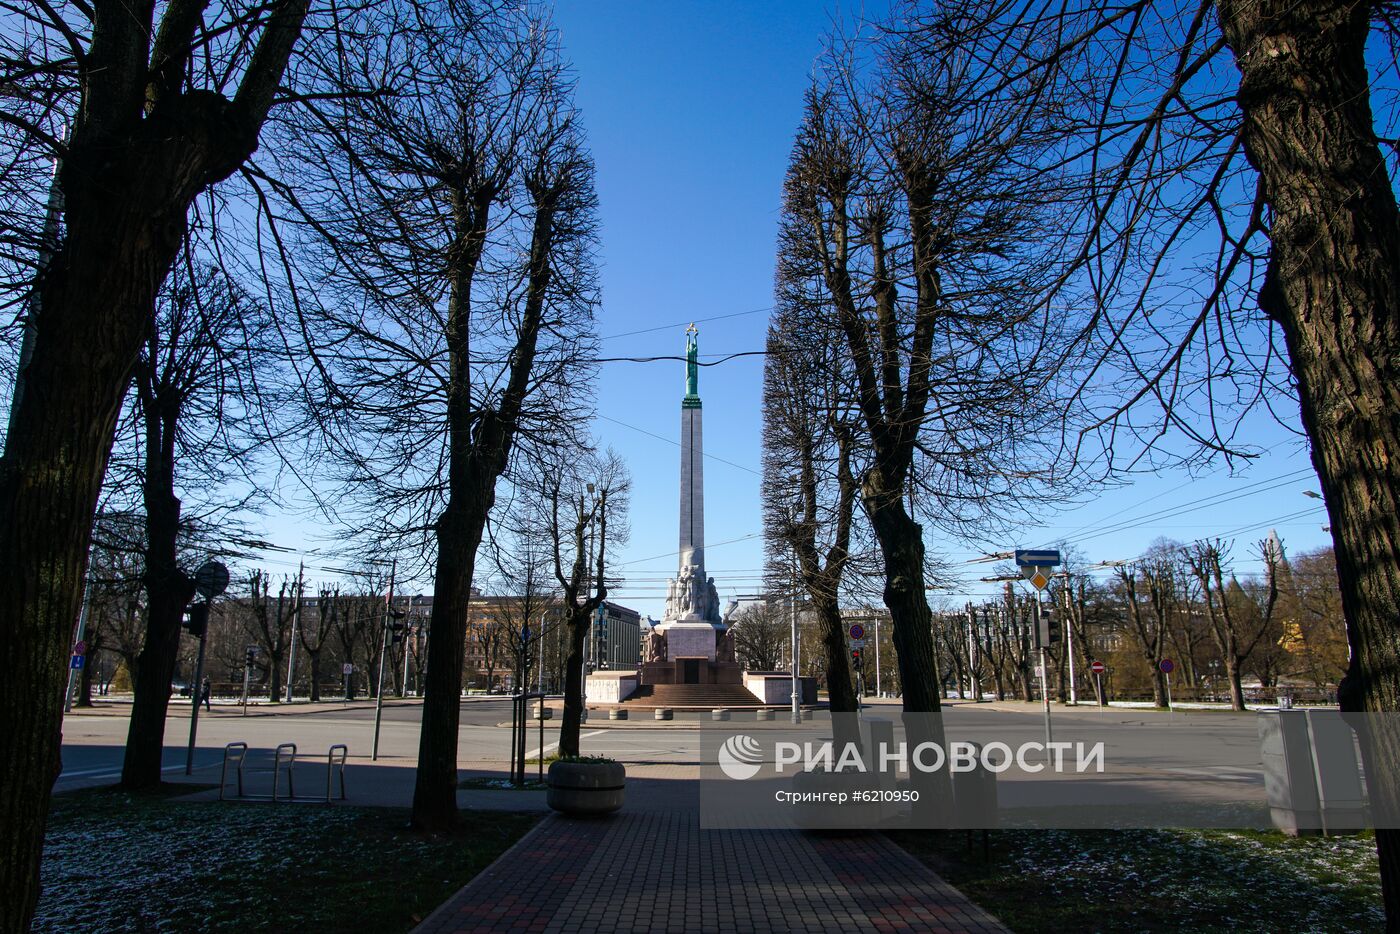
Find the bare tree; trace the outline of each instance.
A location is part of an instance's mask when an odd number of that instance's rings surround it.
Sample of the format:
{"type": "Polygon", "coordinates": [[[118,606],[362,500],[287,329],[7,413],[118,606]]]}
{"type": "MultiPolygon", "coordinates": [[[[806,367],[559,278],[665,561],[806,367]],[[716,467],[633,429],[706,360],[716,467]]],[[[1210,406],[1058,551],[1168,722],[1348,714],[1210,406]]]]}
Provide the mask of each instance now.
{"type": "Polygon", "coordinates": [[[538,496],[538,478],[529,474],[537,465],[525,464],[519,471],[529,478],[523,483],[513,485],[513,494],[491,525],[489,556],[491,577],[501,595],[495,611],[503,654],[524,680],[517,690],[529,689],[530,666],[544,666],[542,647],[556,633],[550,619],[559,604],[559,593],[554,571],[554,544],[551,534],[551,516],[546,497],[538,496]]]}
{"type": "Polygon", "coordinates": [[[233,174],[254,150],[307,14],[308,0],[277,0],[269,4],[168,3],[157,25],[154,3],[103,3],[7,5],[0,43],[6,90],[0,104],[5,166],[18,169],[0,176],[0,208],[23,234],[4,243],[9,281],[32,295],[0,479],[0,560],[7,599],[0,617],[7,644],[27,663],[15,668],[0,690],[0,758],[34,764],[7,780],[0,802],[0,930],[27,931],[38,893],[38,864],[50,786],[59,769],[59,720],[65,644],[81,598],[84,561],[105,466],[123,396],[162,282],[182,245],[188,209],[199,194],[233,174]],[[38,209],[47,202],[22,189],[35,183],[36,165],[60,159],[61,225],[46,223],[38,209]],[[43,268],[14,255],[39,241],[43,268]]]}
{"type": "Polygon", "coordinates": [[[1018,166],[1040,143],[1032,112],[1010,106],[993,113],[978,113],[967,107],[975,92],[965,56],[924,59],[893,34],[868,70],[853,58],[836,62],[836,81],[808,93],[806,113],[787,175],[780,263],[790,281],[816,281],[850,373],[846,405],[867,449],[859,476],[861,501],[884,562],[884,600],[891,613],[906,711],[937,711],[940,691],[925,580],[923,527],[906,503],[916,503],[921,518],[964,531],[995,514],[991,504],[1012,505],[1010,476],[1031,473],[1034,431],[1020,420],[1046,378],[1035,363],[1046,322],[1033,320],[1021,300],[1046,270],[1035,249],[1048,222],[1034,196],[1019,197],[1018,166]]]}
{"type": "Polygon", "coordinates": [[[275,703],[281,699],[283,674],[287,653],[291,648],[291,620],[300,608],[301,581],[295,583],[288,578],[283,579],[275,602],[271,599],[268,578],[263,571],[254,571],[249,578],[249,606],[252,613],[255,637],[261,649],[261,656],[266,659],[269,699],[275,703]]]}
{"type": "Polygon", "coordinates": [[[627,542],[630,477],[622,460],[610,450],[605,456],[592,456],[566,466],[557,465],[543,477],[550,514],[554,573],[561,591],[569,640],[564,672],[564,706],[558,750],[562,756],[579,756],[579,735],[584,709],[584,654],[586,640],[596,613],[606,599],[608,583],[606,574],[609,546],[616,547],[627,542]]]}
{"type": "MultiPolygon", "coordinates": [[[[1400,214],[1394,189],[1394,109],[1386,100],[1396,82],[1396,20],[1389,5],[1318,0],[1280,5],[1260,0],[1113,3],[1082,0],[1053,6],[982,5],[954,33],[932,14],[918,44],[928,58],[1010,51],[1016,62],[996,94],[1035,71],[1063,98],[1066,134],[1061,163],[1085,167],[1081,209],[1065,212],[1065,230],[1077,229],[1073,285],[1089,292],[1081,334],[1093,358],[1082,398],[1101,406],[1095,434],[1107,459],[1136,460],[1159,448],[1168,431],[1191,442],[1199,455],[1251,453],[1235,436],[1244,411],[1262,405],[1292,423],[1295,397],[1327,507],[1352,652],[1340,699],[1345,710],[1400,711],[1400,572],[1400,403],[1393,392],[1400,358],[1400,214]],[[1388,54],[1367,56],[1371,42],[1388,54]]],[[[1389,764],[1400,759],[1400,733],[1385,733],[1366,749],[1368,781],[1382,810],[1400,811],[1400,784],[1389,764]]],[[[1382,828],[1376,835],[1389,924],[1400,925],[1400,832],[1382,828]]]]}
{"type": "Polygon", "coordinates": [[[1169,622],[1175,578],[1175,569],[1170,558],[1160,557],[1117,569],[1117,575],[1126,599],[1130,632],[1136,642],[1140,654],[1150,672],[1154,706],[1166,707],[1166,679],[1159,665],[1169,622]],[[1148,605],[1145,612],[1139,595],[1144,587],[1148,605]]]}
{"type": "Polygon", "coordinates": [[[735,637],[736,656],[748,671],[777,671],[790,646],[790,627],[785,610],[776,600],[766,600],[748,605],[735,614],[731,621],[735,637]]]}
{"type": "MultiPolygon", "coordinates": [[[[1246,709],[1241,679],[1244,666],[1267,632],[1271,632],[1278,595],[1277,574],[1273,567],[1277,559],[1269,543],[1263,543],[1267,566],[1268,596],[1262,613],[1250,614],[1253,618],[1241,618],[1240,608],[1224,582],[1225,567],[1228,562],[1229,546],[1218,540],[1194,542],[1184,553],[1192,573],[1200,584],[1212,633],[1224,664],[1233,709],[1241,711],[1246,709]]],[[[1231,583],[1237,585],[1231,575],[1231,583]]]]}
{"type": "Polygon", "coordinates": [[[310,701],[314,703],[321,700],[320,690],[323,653],[330,635],[337,629],[340,614],[344,612],[339,587],[331,588],[322,587],[318,593],[315,615],[311,625],[304,618],[298,631],[301,644],[308,654],[310,675],[310,701]]]}
{"type": "Polygon", "coordinates": [[[194,578],[180,563],[213,546],[215,513],[227,516],[247,503],[248,496],[227,494],[230,480],[250,480],[255,442],[245,431],[247,418],[258,402],[253,374],[262,360],[245,336],[260,333],[263,316],[244,292],[212,268],[199,268],[188,252],[162,292],[135,367],[130,432],[123,431],[113,465],[129,459],[131,472],[139,477],[144,530],[142,584],[146,594],[147,623],[140,665],[135,673],[133,705],[123,763],[122,786],[135,790],[160,784],[163,742],[171,682],[179,649],[181,615],[195,594],[194,578]],[[181,495],[192,489],[198,508],[186,513],[181,495]]]}
{"type": "Polygon", "coordinates": [[[851,555],[852,527],[859,482],[853,463],[858,434],[846,411],[848,388],[841,383],[842,370],[834,328],[823,329],[823,317],[811,314],[811,303],[803,293],[811,287],[789,263],[790,280],[780,271],[779,304],[769,328],[763,390],[763,511],[769,564],[793,563],[810,608],[816,616],[826,662],[826,681],[831,711],[851,714],[859,708],[846,647],[846,627],[840,611],[841,588],[851,555]]]}
{"type": "Polygon", "coordinates": [[[308,314],[310,395],[349,496],[343,518],[363,539],[415,550],[433,569],[434,589],[412,823],[422,829],[446,829],[456,821],[457,745],[467,616],[479,544],[516,444],[567,443],[582,408],[594,304],[592,163],[583,146],[570,83],[551,28],[528,10],[449,5],[424,18],[410,12],[385,24],[392,41],[366,44],[335,59],[359,85],[388,70],[405,73],[395,95],[344,97],[309,112],[296,158],[302,177],[298,192],[281,192],[287,220],[296,221],[308,268],[330,271],[313,289],[295,268],[288,273],[308,314]]]}

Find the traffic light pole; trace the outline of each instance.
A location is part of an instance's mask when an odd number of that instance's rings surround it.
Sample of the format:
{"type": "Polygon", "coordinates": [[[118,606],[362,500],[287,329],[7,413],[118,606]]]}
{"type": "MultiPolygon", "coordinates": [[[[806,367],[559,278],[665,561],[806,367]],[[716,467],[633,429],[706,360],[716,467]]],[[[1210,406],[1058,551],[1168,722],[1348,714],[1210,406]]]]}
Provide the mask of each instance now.
{"type": "Polygon", "coordinates": [[[1050,745],[1053,740],[1049,691],[1048,648],[1046,644],[1046,634],[1042,626],[1042,603],[1038,593],[1035,600],[1035,610],[1037,641],[1039,645],[1040,667],[1046,742],[1046,754],[1048,759],[1051,753],[1050,745]]]}
{"type": "MultiPolygon", "coordinates": [[[[74,647],[85,642],[86,630],[91,600],[92,582],[90,576],[86,581],[83,602],[80,612],[74,647]]],[[[69,676],[65,693],[64,714],[71,711],[75,686],[81,678],[84,669],[73,669],[70,656],[69,676]]],[[[86,665],[88,661],[85,653],[72,652],[72,655],[80,655],[83,659],[82,665],[86,665]]]]}
{"type": "Polygon", "coordinates": [[[1069,706],[1077,706],[1076,671],[1073,639],[1074,631],[1074,622],[1072,614],[1072,595],[1069,575],[1067,573],[1061,576],[1064,582],[1064,607],[1063,628],[1066,639],[1066,650],[1068,657],[1069,679],[1069,706]]]}
{"type": "Polygon", "coordinates": [[[185,772],[187,776],[192,774],[194,756],[196,741],[199,709],[203,693],[203,675],[206,651],[208,619],[206,614],[204,628],[201,632],[195,674],[191,687],[192,710],[185,772]]]}
{"type": "Polygon", "coordinates": [[[372,747],[372,761],[377,761],[378,755],[384,691],[384,663],[390,629],[393,622],[392,603],[396,571],[396,558],[392,561],[388,590],[386,596],[384,623],[381,641],[381,649],[379,658],[374,731],[372,747]]]}

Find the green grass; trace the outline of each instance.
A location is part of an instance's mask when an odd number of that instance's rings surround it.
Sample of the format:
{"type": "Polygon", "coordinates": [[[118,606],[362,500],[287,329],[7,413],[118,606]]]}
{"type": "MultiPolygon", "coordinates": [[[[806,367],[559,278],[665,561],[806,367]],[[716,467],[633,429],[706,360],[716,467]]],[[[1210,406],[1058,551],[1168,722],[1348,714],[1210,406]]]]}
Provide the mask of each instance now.
{"type": "Polygon", "coordinates": [[[980,833],[974,833],[971,851],[964,831],[904,831],[889,835],[1016,932],[1063,930],[1111,932],[1352,932],[1384,929],[1379,878],[1373,835],[1324,838],[1292,838],[1274,832],[1138,830],[1097,831],[1007,830],[991,832],[991,858],[983,860],[980,833]]]}
{"type": "Polygon", "coordinates": [[[429,837],[409,830],[404,810],[218,802],[190,803],[169,800],[165,795],[134,795],[105,789],[54,798],[41,871],[44,888],[33,932],[260,932],[406,932],[506,849],[539,819],[540,814],[466,813],[459,833],[429,837]]]}

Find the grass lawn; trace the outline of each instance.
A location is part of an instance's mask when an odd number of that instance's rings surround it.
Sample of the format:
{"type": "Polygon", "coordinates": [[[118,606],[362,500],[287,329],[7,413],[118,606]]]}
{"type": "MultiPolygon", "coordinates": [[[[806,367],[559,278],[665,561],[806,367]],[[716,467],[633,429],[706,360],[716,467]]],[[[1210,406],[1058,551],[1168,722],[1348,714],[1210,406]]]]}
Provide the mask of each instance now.
{"type": "Polygon", "coordinates": [[[212,932],[217,931],[406,932],[525,833],[542,815],[511,813],[464,813],[461,833],[431,838],[407,830],[407,811],[312,805],[179,802],[167,794],[136,795],[104,789],[54,797],[41,872],[44,889],[33,928],[34,932],[212,932]]]}
{"type": "Polygon", "coordinates": [[[1379,877],[1373,834],[1325,838],[1292,838],[1274,832],[1137,830],[1108,831],[1006,830],[991,832],[991,859],[983,860],[979,832],[969,852],[965,832],[903,831],[889,836],[1017,932],[1048,931],[1153,932],[1157,931],[1306,932],[1358,932],[1384,929],[1379,877]]]}

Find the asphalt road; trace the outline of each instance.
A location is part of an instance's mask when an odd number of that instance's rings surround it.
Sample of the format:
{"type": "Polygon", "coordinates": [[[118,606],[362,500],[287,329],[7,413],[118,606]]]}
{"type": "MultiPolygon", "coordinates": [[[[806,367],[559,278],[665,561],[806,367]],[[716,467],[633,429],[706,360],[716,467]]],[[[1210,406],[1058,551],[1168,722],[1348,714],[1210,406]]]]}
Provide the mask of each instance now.
{"type": "MultiPolygon", "coordinates": [[[[1132,709],[1054,708],[1053,721],[1056,741],[1107,742],[1111,761],[1171,773],[1261,778],[1256,715],[1219,712],[1165,713],[1132,709]]],[[[241,740],[255,749],[270,749],[283,742],[296,742],[301,758],[323,756],[332,743],[347,743],[352,758],[368,758],[373,746],[375,711],[372,704],[362,702],[346,705],[252,707],[246,717],[239,706],[219,705],[199,716],[197,763],[206,768],[218,766],[224,744],[241,740]]],[[[595,716],[584,725],[586,751],[636,763],[699,764],[699,731],[685,724],[654,728],[636,721],[619,728],[595,716]]],[[[74,711],[65,723],[62,786],[119,772],[127,725],[124,707],[116,705],[99,714],[74,711]]],[[[1043,714],[1034,706],[1013,704],[963,705],[948,707],[944,716],[949,738],[1015,744],[1045,740],[1043,714]]],[[[496,698],[472,698],[462,702],[459,752],[463,768],[508,760],[510,731],[497,725],[510,719],[510,701],[496,698]]],[[[409,765],[416,759],[422,703],[411,699],[385,703],[380,731],[380,760],[409,765]]],[[[166,765],[173,769],[182,767],[188,734],[188,704],[172,704],[166,735],[166,765]]],[[[898,719],[899,707],[886,704],[867,709],[865,716],[875,719],[898,719]]],[[[549,752],[557,741],[558,719],[545,723],[544,747],[549,752]]],[[[533,720],[527,742],[532,753],[540,744],[533,720]]],[[[734,724],[744,721],[736,712],[734,724]]]]}

